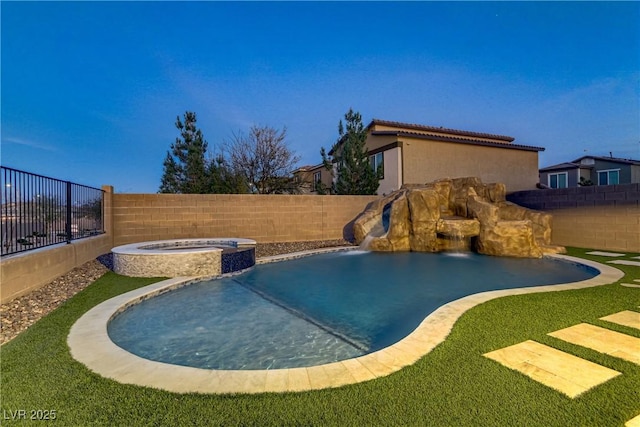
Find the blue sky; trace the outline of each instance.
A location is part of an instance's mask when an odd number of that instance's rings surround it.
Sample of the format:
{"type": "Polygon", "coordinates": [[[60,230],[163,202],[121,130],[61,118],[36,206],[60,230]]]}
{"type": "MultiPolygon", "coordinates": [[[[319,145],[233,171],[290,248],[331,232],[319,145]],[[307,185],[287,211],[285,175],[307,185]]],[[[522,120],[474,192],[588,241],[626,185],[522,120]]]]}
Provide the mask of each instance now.
{"type": "Polygon", "coordinates": [[[153,193],[159,189],[163,158],[178,134],[174,119],[188,110],[197,112],[198,121],[211,150],[240,130],[246,130],[253,124],[288,128],[289,147],[301,157],[300,165],[320,163],[319,147],[329,148],[337,138],[337,123],[350,107],[361,113],[366,124],[374,118],[515,136],[515,143],[545,147],[540,156],[540,167],[571,160],[586,154],[640,159],[640,2],[280,2],[1,2],[1,161],[3,165],[94,186],[113,185],[116,192],[153,193]]]}

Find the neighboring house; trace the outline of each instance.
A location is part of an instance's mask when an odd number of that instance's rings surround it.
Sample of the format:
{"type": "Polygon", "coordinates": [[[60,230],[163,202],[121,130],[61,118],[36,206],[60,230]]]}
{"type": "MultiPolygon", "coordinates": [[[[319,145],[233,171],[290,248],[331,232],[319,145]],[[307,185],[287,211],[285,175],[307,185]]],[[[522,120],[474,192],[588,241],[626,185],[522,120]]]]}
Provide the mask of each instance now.
{"type": "Polygon", "coordinates": [[[313,166],[309,165],[300,167],[292,172],[295,180],[302,183],[301,190],[303,194],[317,194],[318,187],[321,183],[326,190],[328,195],[332,182],[332,176],[329,170],[326,169],[323,164],[313,166]]]}
{"type": "Polygon", "coordinates": [[[640,183],[640,160],[624,159],[611,157],[589,156],[584,156],[571,162],[563,163],[543,168],[539,170],[540,178],[540,183],[544,184],[551,188],[563,188],[576,187],[580,185],[610,185],[619,184],[640,183]]]}
{"type": "Polygon", "coordinates": [[[374,119],[367,127],[368,136],[365,144],[372,164],[376,169],[378,165],[383,165],[383,175],[377,194],[388,194],[406,184],[422,184],[443,178],[478,177],[485,183],[501,182],[505,184],[508,192],[534,189],[538,181],[538,153],[545,148],[514,144],[514,137],[420,125],[374,119]]]}

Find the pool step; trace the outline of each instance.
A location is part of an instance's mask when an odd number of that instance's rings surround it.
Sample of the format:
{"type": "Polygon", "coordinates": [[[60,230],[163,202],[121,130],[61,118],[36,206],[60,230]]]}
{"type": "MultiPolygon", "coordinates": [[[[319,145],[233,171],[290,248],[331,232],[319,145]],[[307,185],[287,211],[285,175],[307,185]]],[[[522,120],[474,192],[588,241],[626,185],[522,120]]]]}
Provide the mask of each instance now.
{"type": "Polygon", "coordinates": [[[289,306],[285,303],[272,296],[241,281],[234,278],[233,282],[254,293],[265,300],[285,310],[291,314],[314,325],[315,326],[334,336],[340,340],[365,353],[369,352],[370,348],[368,344],[352,338],[337,330],[298,310],[289,306]]]}

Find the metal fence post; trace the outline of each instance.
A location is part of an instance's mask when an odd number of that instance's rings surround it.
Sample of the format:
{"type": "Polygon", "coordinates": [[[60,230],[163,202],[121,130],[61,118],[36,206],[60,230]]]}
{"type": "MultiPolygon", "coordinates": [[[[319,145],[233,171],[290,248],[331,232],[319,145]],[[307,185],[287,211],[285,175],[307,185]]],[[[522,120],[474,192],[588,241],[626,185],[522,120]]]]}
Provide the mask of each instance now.
{"type": "Polygon", "coordinates": [[[67,244],[70,244],[72,240],[72,230],[71,226],[72,220],[72,189],[71,182],[66,181],[66,222],[65,227],[67,244]]]}

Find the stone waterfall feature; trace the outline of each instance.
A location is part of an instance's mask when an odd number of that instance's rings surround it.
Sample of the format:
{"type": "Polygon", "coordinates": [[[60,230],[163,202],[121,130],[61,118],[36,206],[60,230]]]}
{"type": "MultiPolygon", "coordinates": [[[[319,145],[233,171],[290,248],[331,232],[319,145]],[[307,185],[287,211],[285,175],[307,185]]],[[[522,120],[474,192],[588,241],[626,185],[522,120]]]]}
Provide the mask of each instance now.
{"type": "Polygon", "coordinates": [[[484,184],[477,178],[441,179],[428,184],[407,186],[369,204],[364,212],[356,218],[353,229],[356,243],[375,251],[410,251],[433,252],[452,250],[473,250],[481,254],[505,256],[539,258],[546,253],[564,253],[564,247],[551,245],[551,214],[526,209],[505,200],[506,188],[502,183],[484,184]]]}

